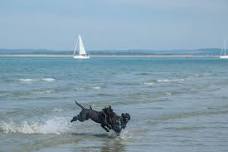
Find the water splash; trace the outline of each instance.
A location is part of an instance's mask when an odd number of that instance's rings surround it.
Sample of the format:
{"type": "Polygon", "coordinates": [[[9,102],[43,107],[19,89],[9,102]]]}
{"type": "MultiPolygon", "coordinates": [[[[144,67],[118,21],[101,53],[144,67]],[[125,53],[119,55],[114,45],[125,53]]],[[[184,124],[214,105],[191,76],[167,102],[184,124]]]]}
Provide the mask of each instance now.
{"type": "Polygon", "coordinates": [[[132,138],[132,137],[128,130],[123,130],[120,135],[119,137],[124,140],[128,140],[128,139],[132,138]]]}
{"type": "Polygon", "coordinates": [[[18,123],[17,123],[13,121],[7,122],[3,122],[5,121],[0,122],[0,132],[7,133],[14,133],[33,134],[56,134],[71,133],[72,127],[73,127],[72,124],[70,124],[69,120],[64,117],[54,117],[54,118],[46,120],[45,122],[38,121],[34,122],[25,121],[18,123]]]}

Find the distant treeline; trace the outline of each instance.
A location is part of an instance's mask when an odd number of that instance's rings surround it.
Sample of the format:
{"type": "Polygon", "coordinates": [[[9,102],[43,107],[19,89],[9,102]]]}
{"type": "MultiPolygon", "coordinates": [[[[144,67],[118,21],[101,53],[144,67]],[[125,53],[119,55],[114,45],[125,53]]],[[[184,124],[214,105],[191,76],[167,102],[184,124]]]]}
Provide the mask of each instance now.
{"type": "MultiPolygon", "coordinates": [[[[157,50],[139,49],[119,50],[88,50],[87,52],[91,55],[200,55],[215,56],[220,55],[221,51],[221,49],[215,48],[202,48],[204,49],[188,50],[181,49],[177,50],[157,50]]],[[[0,54],[5,54],[9,55],[14,54],[34,54],[41,55],[39,54],[62,55],[69,55],[73,54],[73,51],[71,50],[57,50],[39,49],[0,49],[0,54]]]]}

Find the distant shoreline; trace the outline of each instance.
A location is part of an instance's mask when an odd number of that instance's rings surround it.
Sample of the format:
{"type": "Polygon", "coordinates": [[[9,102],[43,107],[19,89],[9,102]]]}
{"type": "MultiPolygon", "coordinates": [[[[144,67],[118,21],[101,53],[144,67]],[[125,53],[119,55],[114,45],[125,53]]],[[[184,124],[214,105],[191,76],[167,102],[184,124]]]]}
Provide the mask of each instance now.
{"type": "MultiPolygon", "coordinates": [[[[92,57],[106,57],[104,58],[113,57],[124,57],[122,58],[127,57],[125,58],[130,57],[135,57],[139,58],[137,57],[148,58],[218,58],[218,56],[200,55],[89,55],[92,57]]],[[[20,57],[24,58],[31,57],[37,58],[41,57],[48,58],[72,58],[72,55],[64,55],[48,54],[1,54],[0,57],[4,58],[5,57],[20,57]]]]}

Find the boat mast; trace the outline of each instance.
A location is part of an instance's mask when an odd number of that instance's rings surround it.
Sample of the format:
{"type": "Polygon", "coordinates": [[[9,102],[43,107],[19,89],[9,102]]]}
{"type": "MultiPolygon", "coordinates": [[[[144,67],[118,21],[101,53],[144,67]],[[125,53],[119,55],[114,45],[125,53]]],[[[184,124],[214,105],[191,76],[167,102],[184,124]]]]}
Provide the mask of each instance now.
{"type": "Polygon", "coordinates": [[[78,41],[80,40],[76,39],[75,38],[74,44],[75,42],[73,55],[75,56],[77,51],[78,41]]]}

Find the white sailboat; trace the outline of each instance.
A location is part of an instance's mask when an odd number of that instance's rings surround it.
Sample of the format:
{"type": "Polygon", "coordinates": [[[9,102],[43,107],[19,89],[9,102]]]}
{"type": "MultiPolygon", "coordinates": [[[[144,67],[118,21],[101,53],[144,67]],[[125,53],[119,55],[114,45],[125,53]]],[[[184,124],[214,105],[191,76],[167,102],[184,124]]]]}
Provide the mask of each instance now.
{"type": "Polygon", "coordinates": [[[220,57],[218,58],[223,59],[228,59],[228,55],[226,53],[226,41],[224,40],[223,48],[222,48],[220,57]]]}
{"type": "Polygon", "coordinates": [[[79,35],[74,48],[73,57],[75,59],[89,59],[90,57],[86,52],[84,46],[81,36],[79,35]]]}

